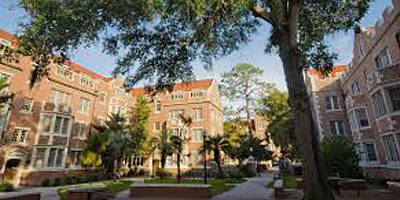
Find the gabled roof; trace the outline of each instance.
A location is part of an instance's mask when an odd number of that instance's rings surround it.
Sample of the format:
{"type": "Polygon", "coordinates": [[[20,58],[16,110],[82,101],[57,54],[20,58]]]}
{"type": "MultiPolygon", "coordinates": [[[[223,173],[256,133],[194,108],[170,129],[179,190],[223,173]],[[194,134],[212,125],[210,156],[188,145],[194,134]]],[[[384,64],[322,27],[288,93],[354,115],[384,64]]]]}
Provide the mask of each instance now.
{"type": "Polygon", "coordinates": [[[0,28],[0,38],[2,38],[6,40],[11,41],[12,45],[12,46],[16,46],[18,42],[18,38],[15,35],[8,32],[3,29],[0,28]]]}
{"type": "MultiPolygon", "coordinates": [[[[207,89],[212,86],[214,80],[212,79],[206,79],[202,80],[198,80],[187,82],[178,83],[174,84],[172,91],[189,91],[197,89],[207,89]]],[[[135,88],[131,90],[132,96],[135,97],[149,93],[149,91],[148,91],[150,87],[143,87],[141,88],[135,88]]]]}

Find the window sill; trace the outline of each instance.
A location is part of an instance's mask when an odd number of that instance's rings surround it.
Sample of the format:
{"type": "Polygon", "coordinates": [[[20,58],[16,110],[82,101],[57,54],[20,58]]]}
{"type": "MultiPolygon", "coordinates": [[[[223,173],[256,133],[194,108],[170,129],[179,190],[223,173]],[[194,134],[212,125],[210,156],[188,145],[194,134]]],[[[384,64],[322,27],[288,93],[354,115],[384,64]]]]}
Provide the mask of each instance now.
{"type": "Polygon", "coordinates": [[[73,137],[73,139],[80,140],[86,140],[86,137],[73,137]]]}
{"type": "Polygon", "coordinates": [[[343,110],[341,109],[329,109],[331,110],[326,109],[326,111],[327,113],[332,112],[338,112],[343,110]]]}
{"type": "Polygon", "coordinates": [[[32,170],[35,171],[56,171],[54,172],[58,171],[62,171],[66,169],[65,167],[59,167],[57,168],[53,167],[49,167],[37,168],[33,167],[32,170]]]}
{"type": "Polygon", "coordinates": [[[22,110],[18,112],[21,114],[27,115],[31,115],[34,113],[31,111],[22,111],[22,110]]]}

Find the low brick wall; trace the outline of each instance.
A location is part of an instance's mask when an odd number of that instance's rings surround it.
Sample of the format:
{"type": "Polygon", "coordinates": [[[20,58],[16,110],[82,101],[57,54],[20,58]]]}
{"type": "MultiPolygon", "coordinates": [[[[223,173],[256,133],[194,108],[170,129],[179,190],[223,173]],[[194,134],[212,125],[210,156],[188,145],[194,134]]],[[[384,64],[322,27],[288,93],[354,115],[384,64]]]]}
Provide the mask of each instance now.
{"type": "Polygon", "coordinates": [[[9,192],[11,193],[7,193],[0,195],[0,200],[40,200],[41,196],[41,194],[39,193],[26,193],[22,194],[19,192],[9,192]]]}
{"type": "Polygon", "coordinates": [[[98,200],[107,199],[107,196],[102,194],[105,189],[105,187],[91,187],[89,188],[68,188],[66,191],[66,199],[69,200],[87,200],[89,199],[94,200],[98,200]]]}
{"type": "Polygon", "coordinates": [[[369,178],[380,179],[396,180],[400,180],[400,170],[398,169],[393,169],[381,167],[362,167],[364,176],[369,178]]]}
{"type": "Polygon", "coordinates": [[[194,185],[172,184],[145,184],[143,185],[134,185],[130,187],[130,196],[136,198],[142,197],[151,198],[163,198],[184,199],[207,199],[211,197],[211,185],[194,185]]]}

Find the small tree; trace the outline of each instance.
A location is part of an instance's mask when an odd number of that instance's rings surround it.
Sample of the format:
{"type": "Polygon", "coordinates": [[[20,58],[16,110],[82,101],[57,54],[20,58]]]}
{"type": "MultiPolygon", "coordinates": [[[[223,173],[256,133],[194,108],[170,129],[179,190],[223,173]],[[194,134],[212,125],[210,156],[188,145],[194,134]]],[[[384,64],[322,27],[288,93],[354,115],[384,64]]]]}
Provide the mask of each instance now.
{"type": "Polygon", "coordinates": [[[238,105],[237,110],[238,117],[240,117],[243,112],[246,117],[248,130],[249,134],[252,134],[251,117],[255,110],[255,103],[257,99],[259,99],[265,89],[268,88],[268,84],[259,77],[265,72],[261,69],[256,67],[250,64],[237,64],[231,71],[223,73],[220,86],[222,95],[227,98],[230,102],[232,104],[238,105]]]}
{"type": "Polygon", "coordinates": [[[181,170],[180,165],[183,148],[183,145],[184,141],[181,137],[174,135],[173,134],[170,138],[171,144],[175,154],[176,154],[177,158],[176,163],[177,161],[177,182],[179,183],[181,179],[181,170]]]}
{"type": "MultiPolygon", "coordinates": [[[[93,168],[98,167],[102,165],[102,162],[101,155],[98,154],[92,151],[88,150],[84,151],[80,158],[81,163],[85,166],[91,168],[93,168]]],[[[92,180],[90,176],[90,184],[92,184],[92,180]]]]}
{"type": "Polygon", "coordinates": [[[161,168],[162,171],[160,175],[162,179],[163,177],[164,179],[164,171],[167,157],[172,155],[174,152],[174,148],[171,142],[170,141],[171,135],[172,137],[171,131],[168,130],[166,126],[166,122],[164,122],[162,126],[162,129],[159,135],[152,138],[150,144],[151,142],[151,148],[153,152],[158,152],[159,156],[160,154],[161,168]]]}
{"type": "Polygon", "coordinates": [[[230,144],[228,140],[228,138],[218,135],[214,136],[208,136],[204,142],[204,144],[200,149],[199,153],[206,153],[210,154],[212,151],[214,160],[217,165],[219,171],[220,177],[224,177],[224,175],[221,164],[221,156],[223,151],[227,155],[230,151],[230,144]]]}
{"type": "Polygon", "coordinates": [[[333,136],[329,137],[324,137],[322,144],[322,152],[324,157],[324,161],[330,173],[339,173],[341,177],[358,178],[361,176],[360,169],[358,166],[358,156],[356,152],[354,144],[347,138],[343,136],[333,136]]]}

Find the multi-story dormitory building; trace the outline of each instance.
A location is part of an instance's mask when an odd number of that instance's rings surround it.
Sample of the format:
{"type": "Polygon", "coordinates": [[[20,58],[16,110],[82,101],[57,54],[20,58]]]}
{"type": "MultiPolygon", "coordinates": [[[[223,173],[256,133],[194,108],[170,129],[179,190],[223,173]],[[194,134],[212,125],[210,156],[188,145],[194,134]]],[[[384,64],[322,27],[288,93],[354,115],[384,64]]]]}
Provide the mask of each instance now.
{"type": "MultiPolygon", "coordinates": [[[[1,132],[0,138],[1,142],[0,153],[1,151],[0,170],[1,178],[17,185],[38,185],[45,178],[52,178],[64,176],[64,174],[77,174],[85,172],[79,163],[79,158],[86,144],[86,140],[91,129],[91,124],[96,121],[105,120],[111,112],[117,112],[126,113],[132,105],[133,99],[129,92],[125,91],[122,80],[104,77],[72,62],[61,65],[53,63],[49,65],[49,75],[38,82],[31,89],[29,84],[32,62],[29,57],[21,57],[18,63],[0,63],[0,76],[7,79],[9,85],[7,89],[15,95],[12,101],[1,106],[0,124],[1,132]]],[[[0,43],[4,46],[16,47],[18,41],[14,36],[0,29],[0,43]]]]}
{"type": "MultiPolygon", "coordinates": [[[[203,134],[212,136],[220,134],[223,134],[223,110],[220,99],[219,87],[216,81],[212,79],[207,79],[185,83],[178,83],[174,85],[171,91],[162,92],[152,96],[151,107],[152,107],[149,122],[149,127],[150,133],[154,136],[159,134],[164,124],[172,131],[174,135],[178,135],[184,138],[184,142],[183,155],[181,159],[181,167],[184,172],[190,169],[202,168],[203,162],[203,156],[199,154],[199,150],[203,143],[203,134]],[[184,119],[190,119],[185,124],[184,119]]],[[[150,169],[154,165],[156,169],[160,166],[160,157],[156,151],[148,163],[150,169]]],[[[170,155],[167,159],[165,168],[169,171],[176,169],[176,158],[170,155]]],[[[147,88],[138,88],[131,91],[134,99],[140,95],[148,94],[147,88]]],[[[150,172],[155,172],[158,170],[153,168],[150,172]]]]}
{"type": "MultiPolygon", "coordinates": [[[[20,57],[19,62],[11,63],[0,62],[0,76],[7,79],[9,85],[7,89],[16,96],[7,103],[0,106],[0,180],[11,182],[17,185],[40,185],[45,178],[52,179],[65,176],[75,176],[88,172],[80,164],[79,158],[87,143],[88,134],[95,133],[91,125],[106,120],[110,114],[119,112],[125,114],[134,106],[136,98],[140,95],[146,95],[146,91],[142,88],[125,91],[122,80],[115,78],[107,78],[79,65],[69,61],[61,65],[54,63],[49,64],[49,74],[38,82],[30,89],[29,85],[32,62],[29,57],[20,57]]],[[[176,84],[172,91],[155,95],[147,95],[151,101],[150,132],[155,135],[161,128],[164,121],[175,134],[184,135],[190,140],[186,142],[182,168],[186,169],[197,167],[201,162],[202,157],[197,152],[202,142],[202,134],[223,134],[223,113],[219,94],[218,85],[215,80],[203,80],[176,84]],[[184,126],[179,115],[191,116],[192,122],[190,126],[184,126]]],[[[154,160],[141,158],[129,159],[135,165],[142,165],[148,172],[152,172],[151,166],[159,167],[159,159],[155,155],[154,160]]],[[[0,29],[0,44],[13,48],[17,46],[18,41],[14,36],[0,29]]],[[[176,167],[175,159],[169,157],[166,168],[172,169],[176,167]]],[[[0,55],[4,52],[0,48],[0,55]]]]}
{"type": "MultiPolygon", "coordinates": [[[[347,72],[339,76],[324,78],[313,75],[313,72],[308,71],[308,88],[314,88],[312,94],[313,104],[321,135],[338,134],[344,133],[351,137],[356,145],[357,151],[360,157],[360,165],[363,169],[365,175],[373,178],[400,179],[400,18],[400,0],[393,0],[392,5],[386,8],[381,19],[376,23],[375,27],[366,28],[355,34],[353,54],[353,60],[347,67],[347,72]],[[325,88],[331,88],[330,92],[325,91],[325,88]]],[[[337,67],[342,72],[344,67],[337,67]]]]}

